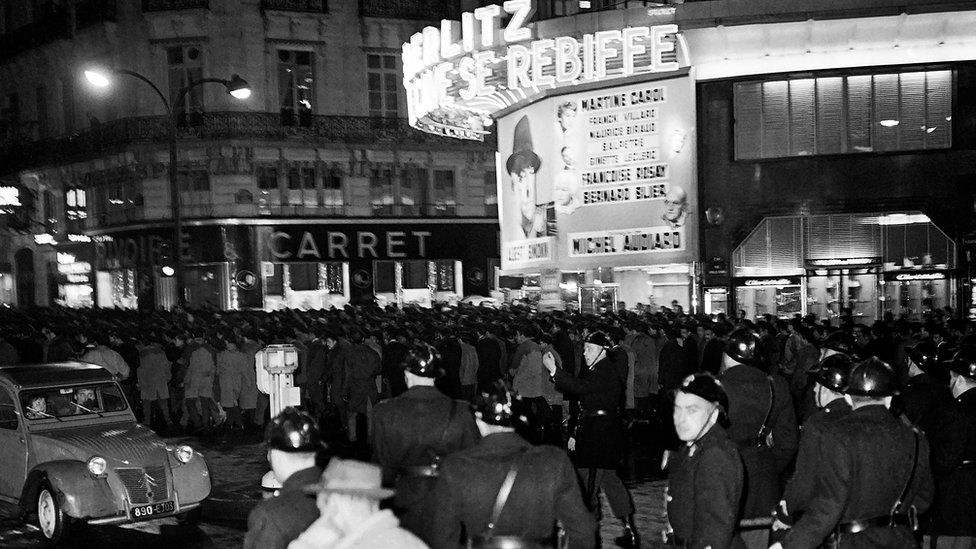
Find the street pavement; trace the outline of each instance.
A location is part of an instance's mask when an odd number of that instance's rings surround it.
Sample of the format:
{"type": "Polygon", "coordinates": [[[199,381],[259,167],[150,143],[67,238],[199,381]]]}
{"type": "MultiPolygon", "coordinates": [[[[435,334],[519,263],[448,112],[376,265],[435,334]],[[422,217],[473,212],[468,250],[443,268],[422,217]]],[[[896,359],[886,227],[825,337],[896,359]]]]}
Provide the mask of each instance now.
{"type": "MultiPolygon", "coordinates": [[[[247,513],[261,498],[260,479],[268,469],[266,455],[258,432],[223,432],[212,436],[202,437],[171,437],[166,440],[171,444],[190,444],[206,458],[210,469],[213,487],[211,496],[203,506],[201,522],[196,525],[182,525],[173,517],[124,526],[83,526],[72,531],[63,547],[70,548],[130,548],[149,549],[178,547],[193,548],[234,548],[242,546],[246,528],[247,513]]],[[[655,469],[660,458],[647,445],[635,449],[634,456],[621,473],[633,496],[636,510],[635,520],[645,548],[665,547],[660,541],[660,532],[664,525],[663,498],[664,483],[655,469]]],[[[43,546],[36,528],[19,522],[16,506],[0,503],[0,547],[14,549],[43,546]]],[[[601,533],[604,549],[614,547],[613,538],[621,534],[621,525],[611,514],[604,499],[601,533]]]]}

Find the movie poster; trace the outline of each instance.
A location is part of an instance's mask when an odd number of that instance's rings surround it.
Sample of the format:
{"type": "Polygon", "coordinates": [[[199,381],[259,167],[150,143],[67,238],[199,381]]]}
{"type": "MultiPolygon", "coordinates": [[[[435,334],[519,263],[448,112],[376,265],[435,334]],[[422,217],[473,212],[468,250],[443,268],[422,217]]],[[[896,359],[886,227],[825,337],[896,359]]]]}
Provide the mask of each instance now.
{"type": "Polygon", "coordinates": [[[502,270],[531,272],[548,266],[566,270],[581,270],[599,267],[655,265],[693,262],[697,249],[697,199],[695,175],[695,135],[694,86],[689,76],[549,97],[499,119],[498,193],[502,249],[502,270]]]}

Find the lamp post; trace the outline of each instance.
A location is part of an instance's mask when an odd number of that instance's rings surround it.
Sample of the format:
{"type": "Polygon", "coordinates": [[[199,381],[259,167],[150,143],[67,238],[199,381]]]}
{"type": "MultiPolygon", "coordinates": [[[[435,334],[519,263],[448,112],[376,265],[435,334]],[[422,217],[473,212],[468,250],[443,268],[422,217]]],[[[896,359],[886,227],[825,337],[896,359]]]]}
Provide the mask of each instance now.
{"type": "MultiPolygon", "coordinates": [[[[125,69],[98,69],[93,68],[83,71],[87,81],[95,87],[106,88],[112,85],[111,74],[124,75],[133,77],[149,85],[160,99],[165,108],[167,121],[169,156],[168,177],[170,189],[173,230],[171,251],[176,290],[176,306],[181,309],[185,306],[185,283],[181,245],[183,223],[178,182],[177,161],[177,115],[179,111],[174,109],[167,98],[153,82],[140,73],[125,69]]],[[[251,91],[247,82],[235,73],[230,79],[204,78],[193,80],[178,90],[173,99],[178,103],[182,103],[191,90],[206,83],[216,83],[225,86],[227,93],[239,100],[244,100],[250,97],[251,91]]]]}

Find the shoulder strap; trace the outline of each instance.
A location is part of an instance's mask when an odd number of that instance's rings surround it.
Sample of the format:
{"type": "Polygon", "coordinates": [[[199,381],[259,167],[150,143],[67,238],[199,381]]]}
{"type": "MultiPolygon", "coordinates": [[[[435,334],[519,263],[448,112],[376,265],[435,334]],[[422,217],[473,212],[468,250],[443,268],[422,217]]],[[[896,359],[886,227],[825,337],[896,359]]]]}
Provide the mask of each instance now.
{"type": "MultiPolygon", "coordinates": [[[[439,441],[438,448],[442,449],[446,447],[448,433],[456,415],[457,407],[457,400],[452,398],[451,401],[449,416],[443,428],[439,441]]],[[[433,466],[438,466],[440,461],[441,456],[437,452],[432,450],[434,454],[432,461],[433,466]]]]}
{"type": "Polygon", "coordinates": [[[913,461],[911,471],[906,483],[897,500],[892,507],[891,511],[891,515],[895,515],[902,507],[907,496],[916,473],[918,462],[920,441],[918,431],[914,429],[912,431],[914,439],[914,446],[913,461]]]}
{"type": "Polygon", "coordinates": [[[483,538],[491,538],[505,504],[511,492],[517,475],[519,465],[526,450],[522,449],[511,466],[502,484],[496,497],[490,518],[485,531],[482,535],[483,538]]]}
{"type": "Polygon", "coordinates": [[[769,406],[766,414],[757,436],[758,440],[764,440],[768,435],[769,427],[769,423],[771,419],[775,404],[775,395],[774,384],[772,376],[767,376],[769,391],[769,406]]]}

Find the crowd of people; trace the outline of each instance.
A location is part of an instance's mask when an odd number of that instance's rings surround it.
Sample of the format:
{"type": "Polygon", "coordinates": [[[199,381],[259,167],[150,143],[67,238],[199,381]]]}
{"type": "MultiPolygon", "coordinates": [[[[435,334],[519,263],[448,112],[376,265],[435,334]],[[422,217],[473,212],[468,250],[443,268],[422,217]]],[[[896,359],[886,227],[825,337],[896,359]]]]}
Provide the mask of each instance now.
{"type": "Polygon", "coordinates": [[[788,319],[685,315],[680,309],[584,315],[560,311],[541,313],[519,306],[496,308],[463,306],[447,309],[352,307],[325,311],[153,312],[54,309],[0,310],[0,364],[80,360],[100,364],[115,374],[146,422],[164,430],[248,429],[265,425],[272,469],[283,485],[280,496],[259,505],[250,518],[246,547],[380,547],[374,532],[385,531],[405,547],[490,547],[513,541],[525,547],[598,547],[599,492],[603,492],[623,531],[613,542],[622,547],[640,547],[633,500],[618,473],[636,431],[667,447],[669,544],[680,547],[916,547],[923,532],[937,547],[973,547],[976,542],[976,390],[976,341],[973,324],[939,310],[917,323],[887,317],[871,325],[856,324],[848,315],[831,324],[810,316],[788,319]],[[301,362],[294,381],[303,393],[303,407],[268,419],[266,396],[256,391],[255,354],[269,343],[297,346],[301,362]],[[323,469],[322,456],[334,456],[323,469]]]}

